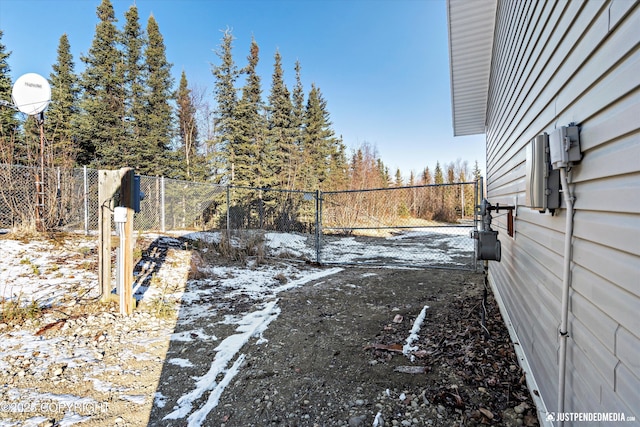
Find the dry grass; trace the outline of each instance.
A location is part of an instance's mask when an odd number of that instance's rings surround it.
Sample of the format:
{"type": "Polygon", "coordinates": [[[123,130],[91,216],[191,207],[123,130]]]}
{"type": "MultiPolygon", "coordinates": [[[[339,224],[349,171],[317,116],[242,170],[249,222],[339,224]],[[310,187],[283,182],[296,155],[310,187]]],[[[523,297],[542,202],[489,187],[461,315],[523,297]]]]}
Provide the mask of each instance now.
{"type": "Polygon", "coordinates": [[[28,319],[34,319],[38,317],[42,311],[42,310],[39,304],[36,300],[32,300],[25,303],[21,293],[16,298],[10,299],[3,298],[0,302],[0,320],[4,323],[20,324],[21,323],[28,319]]]}

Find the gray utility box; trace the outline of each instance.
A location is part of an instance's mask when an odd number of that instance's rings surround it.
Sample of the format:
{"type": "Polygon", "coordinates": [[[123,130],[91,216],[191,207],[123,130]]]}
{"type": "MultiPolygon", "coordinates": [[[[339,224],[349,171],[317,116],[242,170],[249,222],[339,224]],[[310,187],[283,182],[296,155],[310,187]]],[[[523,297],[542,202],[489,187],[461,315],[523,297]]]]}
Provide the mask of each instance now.
{"type": "Polygon", "coordinates": [[[549,161],[549,141],[547,133],[536,136],[530,141],[526,149],[526,206],[544,212],[547,210],[554,210],[560,207],[560,178],[558,170],[553,170],[549,161]]]}
{"type": "Polygon", "coordinates": [[[570,164],[576,163],[580,161],[582,156],[580,148],[579,130],[578,126],[573,125],[571,126],[562,126],[553,131],[549,136],[549,149],[551,166],[555,169],[566,167],[570,164]]]}

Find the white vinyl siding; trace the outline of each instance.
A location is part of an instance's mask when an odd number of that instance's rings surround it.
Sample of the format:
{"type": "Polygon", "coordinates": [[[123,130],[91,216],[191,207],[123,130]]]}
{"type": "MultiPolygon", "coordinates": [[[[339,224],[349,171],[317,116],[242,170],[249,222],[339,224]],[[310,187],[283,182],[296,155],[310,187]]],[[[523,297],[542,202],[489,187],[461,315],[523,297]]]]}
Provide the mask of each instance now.
{"type": "Polygon", "coordinates": [[[623,412],[640,420],[640,235],[640,3],[630,0],[596,1],[534,1],[500,0],[497,5],[491,74],[487,108],[487,192],[490,203],[518,204],[514,238],[507,237],[505,217],[494,219],[502,244],[502,262],[490,262],[489,278],[503,300],[548,410],[556,411],[558,372],[558,357],[565,215],[565,209],[543,214],[523,206],[525,199],[525,149],[532,138],[573,122],[580,126],[583,159],[568,175],[576,199],[575,206],[567,368],[566,412],[623,412]]]}

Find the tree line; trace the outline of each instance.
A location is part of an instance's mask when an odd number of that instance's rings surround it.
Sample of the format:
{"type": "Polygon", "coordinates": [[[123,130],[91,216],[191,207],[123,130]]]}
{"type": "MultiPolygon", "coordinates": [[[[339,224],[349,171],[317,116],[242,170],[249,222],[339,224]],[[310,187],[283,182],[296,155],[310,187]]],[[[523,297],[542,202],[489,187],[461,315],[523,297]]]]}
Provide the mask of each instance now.
{"type": "MultiPolygon", "coordinates": [[[[308,94],[303,88],[300,61],[294,63],[295,83],[291,91],[285,83],[282,59],[279,50],[275,52],[269,93],[264,100],[261,77],[256,71],[260,58],[260,48],[255,39],[251,41],[244,66],[239,66],[234,57],[234,37],[230,30],[224,31],[216,53],[217,61],[212,67],[213,93],[190,85],[183,70],[176,89],[158,23],[151,15],[143,29],[135,2],[124,14],[124,25],[119,29],[111,0],[102,0],[96,12],[99,21],[89,51],[79,58],[85,67],[77,74],[68,38],[64,33],[59,40],[56,61],[49,76],[52,92],[52,100],[43,123],[46,140],[45,166],[71,167],[84,165],[101,169],[113,169],[125,166],[133,167],[141,174],[250,187],[331,191],[335,190],[439,183],[469,180],[471,176],[467,163],[462,161],[441,166],[439,161],[433,171],[426,167],[417,177],[412,173],[406,181],[398,168],[393,175],[373,147],[365,143],[348,155],[343,140],[333,130],[327,103],[318,85],[312,83],[308,94]]],[[[0,164],[37,165],[40,136],[38,118],[22,116],[7,108],[0,106],[0,164]]],[[[0,28],[0,99],[9,100],[12,86],[9,59],[11,54],[2,43],[2,32],[0,28]]],[[[479,176],[477,161],[472,175],[479,176]]]]}

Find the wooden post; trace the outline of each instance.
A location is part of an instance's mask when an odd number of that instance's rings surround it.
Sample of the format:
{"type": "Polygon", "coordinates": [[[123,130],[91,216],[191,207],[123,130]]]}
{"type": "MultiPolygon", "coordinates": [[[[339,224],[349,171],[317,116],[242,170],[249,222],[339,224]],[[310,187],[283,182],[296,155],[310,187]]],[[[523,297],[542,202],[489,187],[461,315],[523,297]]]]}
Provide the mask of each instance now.
{"type": "Polygon", "coordinates": [[[134,229],[133,225],[134,209],[134,198],[134,170],[130,168],[121,168],[122,176],[121,199],[121,205],[127,207],[127,220],[125,224],[125,230],[124,237],[125,241],[123,258],[121,266],[124,276],[124,281],[122,284],[122,289],[123,295],[120,301],[124,301],[124,307],[120,307],[121,314],[131,315],[135,304],[132,297],[133,279],[133,247],[134,243],[133,234],[134,229]]]}
{"type": "Polygon", "coordinates": [[[132,168],[123,168],[117,171],[105,170],[99,170],[98,188],[99,210],[98,222],[99,226],[99,284],[101,291],[102,301],[108,301],[112,298],[111,293],[112,287],[111,278],[111,228],[112,214],[115,207],[115,195],[120,191],[119,205],[127,207],[127,219],[124,238],[126,239],[125,250],[121,261],[125,279],[121,290],[124,294],[124,307],[121,307],[121,313],[131,314],[135,305],[132,298],[133,270],[133,194],[134,171],[132,168]]]}
{"type": "Polygon", "coordinates": [[[99,232],[99,250],[98,254],[99,260],[99,284],[101,291],[101,297],[102,301],[108,301],[110,297],[112,287],[111,282],[111,222],[113,209],[115,206],[114,198],[121,184],[120,171],[98,170],[98,190],[99,212],[98,218],[99,232]]]}

